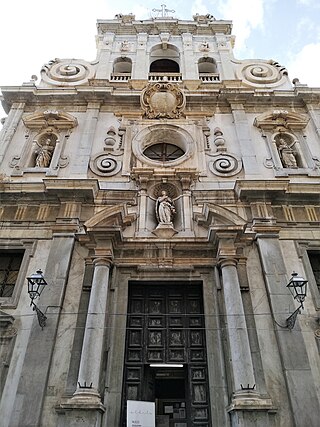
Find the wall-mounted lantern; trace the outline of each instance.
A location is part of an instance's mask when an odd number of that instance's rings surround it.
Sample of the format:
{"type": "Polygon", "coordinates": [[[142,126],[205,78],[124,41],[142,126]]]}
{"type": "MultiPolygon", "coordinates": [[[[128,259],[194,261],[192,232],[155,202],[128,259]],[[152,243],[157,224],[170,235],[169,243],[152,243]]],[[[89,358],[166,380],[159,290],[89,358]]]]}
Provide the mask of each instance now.
{"type": "Polygon", "coordinates": [[[298,314],[300,314],[300,310],[304,308],[303,304],[305,300],[307,292],[307,285],[308,281],[301,277],[294,271],[290,280],[287,285],[294,299],[298,301],[300,305],[286,320],[286,327],[291,330],[294,326],[298,314]]]}
{"type": "Polygon", "coordinates": [[[30,306],[33,306],[33,310],[36,311],[39,324],[43,330],[44,325],[45,327],[47,317],[45,315],[37,306],[34,301],[35,299],[39,298],[44,289],[47,285],[46,281],[41,270],[37,270],[36,273],[32,274],[31,276],[27,277],[28,291],[29,296],[31,300],[30,306]]]}

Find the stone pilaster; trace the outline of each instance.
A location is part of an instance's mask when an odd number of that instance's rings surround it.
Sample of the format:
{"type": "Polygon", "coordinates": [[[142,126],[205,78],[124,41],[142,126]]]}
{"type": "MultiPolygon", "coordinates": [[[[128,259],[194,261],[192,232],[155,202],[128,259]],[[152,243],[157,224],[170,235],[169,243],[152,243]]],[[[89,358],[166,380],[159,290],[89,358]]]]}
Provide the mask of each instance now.
{"type": "Polygon", "coordinates": [[[310,365],[303,335],[299,326],[299,315],[293,330],[286,329],[286,319],[292,312],[286,310],[289,306],[294,307],[291,295],[286,287],[291,272],[287,272],[284,261],[279,241],[279,237],[277,233],[272,233],[266,226],[264,231],[260,226],[260,232],[257,236],[257,241],[264,273],[271,311],[274,321],[275,332],[279,349],[283,371],[287,388],[288,395],[291,405],[295,426],[317,426],[319,422],[320,404],[310,365]]]}
{"type": "Polygon", "coordinates": [[[21,370],[19,382],[13,406],[13,412],[9,422],[3,425],[12,427],[16,426],[33,427],[43,425],[41,420],[44,400],[46,395],[47,384],[51,367],[52,356],[56,342],[56,338],[63,302],[73,248],[74,242],[74,235],[69,234],[55,233],[53,238],[47,264],[44,268],[40,265],[44,270],[44,276],[48,284],[39,301],[39,307],[45,314],[47,318],[46,324],[42,331],[40,327],[35,313],[34,318],[24,359],[23,366],[21,370]]]}
{"type": "Polygon", "coordinates": [[[77,154],[74,158],[74,161],[72,165],[72,174],[76,175],[79,177],[87,178],[87,172],[91,153],[92,145],[97,123],[100,109],[100,103],[96,102],[93,102],[88,104],[86,113],[86,117],[79,146],[77,149],[77,154]]]}
{"type": "Polygon", "coordinates": [[[0,133],[0,165],[4,157],[6,151],[16,131],[24,110],[25,103],[14,103],[6,119],[3,127],[0,133]]]}
{"type": "Polygon", "coordinates": [[[242,156],[242,160],[245,172],[247,177],[251,175],[257,175],[260,173],[259,170],[256,157],[254,153],[252,141],[250,133],[250,129],[245,110],[243,104],[232,104],[231,106],[234,123],[237,136],[242,156]]]}

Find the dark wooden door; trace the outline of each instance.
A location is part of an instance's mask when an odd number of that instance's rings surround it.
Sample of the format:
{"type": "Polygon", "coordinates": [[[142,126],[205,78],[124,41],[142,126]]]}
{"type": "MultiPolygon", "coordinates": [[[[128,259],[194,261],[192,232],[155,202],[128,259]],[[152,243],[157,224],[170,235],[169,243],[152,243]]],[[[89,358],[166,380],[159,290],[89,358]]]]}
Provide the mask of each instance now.
{"type": "MultiPolygon", "coordinates": [[[[190,421],[186,422],[186,427],[193,426],[206,427],[210,425],[210,419],[205,335],[205,322],[203,310],[202,283],[152,282],[130,282],[129,291],[124,378],[123,401],[123,426],[125,426],[125,401],[130,400],[156,400],[155,374],[151,368],[156,364],[174,364],[183,365],[186,391],[185,402],[186,418],[190,421]]],[[[170,426],[175,424],[170,421],[170,426]]],[[[174,421],[179,422],[179,418],[174,421]]]]}

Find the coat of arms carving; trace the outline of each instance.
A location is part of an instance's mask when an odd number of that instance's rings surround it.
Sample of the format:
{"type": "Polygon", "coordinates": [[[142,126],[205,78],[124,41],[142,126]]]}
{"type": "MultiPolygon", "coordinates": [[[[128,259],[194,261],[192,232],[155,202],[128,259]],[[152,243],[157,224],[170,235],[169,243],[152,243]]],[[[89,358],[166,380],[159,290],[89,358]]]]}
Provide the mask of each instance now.
{"type": "Polygon", "coordinates": [[[158,118],[180,118],[185,107],[185,97],[183,93],[177,85],[167,82],[158,82],[156,83],[150,83],[143,91],[141,97],[141,105],[147,117],[151,119],[158,118]]]}

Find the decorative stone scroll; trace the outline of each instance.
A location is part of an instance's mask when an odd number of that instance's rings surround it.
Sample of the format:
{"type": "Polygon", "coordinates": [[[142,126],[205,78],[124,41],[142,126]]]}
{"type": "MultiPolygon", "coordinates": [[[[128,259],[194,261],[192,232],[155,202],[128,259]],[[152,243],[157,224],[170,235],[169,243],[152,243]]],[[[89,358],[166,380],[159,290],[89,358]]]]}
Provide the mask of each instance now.
{"type": "Polygon", "coordinates": [[[75,59],[56,59],[53,61],[51,61],[43,66],[41,72],[42,81],[49,84],[53,85],[66,86],[72,86],[84,84],[88,83],[88,80],[94,78],[95,71],[94,67],[90,63],[83,60],[75,59]]]}
{"type": "Polygon", "coordinates": [[[225,146],[225,140],[223,136],[223,132],[218,128],[214,128],[214,142],[217,148],[217,152],[213,154],[207,154],[211,157],[213,157],[213,160],[209,162],[209,168],[212,173],[218,176],[224,176],[226,177],[235,175],[241,171],[242,167],[242,161],[238,157],[233,154],[227,153],[227,149],[225,146]]]}
{"type": "Polygon", "coordinates": [[[158,118],[179,118],[182,114],[185,107],[185,96],[177,85],[170,83],[159,82],[157,83],[150,83],[143,91],[141,97],[141,106],[145,112],[146,116],[151,119],[158,118]]]}
{"type": "Polygon", "coordinates": [[[93,158],[90,162],[90,168],[96,175],[103,176],[111,176],[115,175],[121,170],[122,162],[116,158],[114,154],[113,155],[102,153],[104,154],[100,154],[93,158]]]}
{"type": "Polygon", "coordinates": [[[247,85],[256,87],[265,86],[269,87],[278,86],[286,82],[288,73],[286,69],[273,60],[267,61],[243,61],[239,66],[236,72],[237,78],[247,85]]]}
{"type": "Polygon", "coordinates": [[[223,176],[227,177],[229,176],[233,176],[240,172],[242,168],[242,164],[241,160],[232,154],[226,153],[220,153],[213,155],[214,159],[209,163],[209,167],[211,172],[218,176],[223,176]]]}

